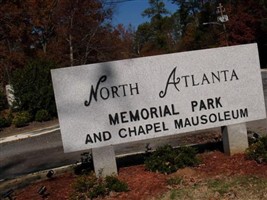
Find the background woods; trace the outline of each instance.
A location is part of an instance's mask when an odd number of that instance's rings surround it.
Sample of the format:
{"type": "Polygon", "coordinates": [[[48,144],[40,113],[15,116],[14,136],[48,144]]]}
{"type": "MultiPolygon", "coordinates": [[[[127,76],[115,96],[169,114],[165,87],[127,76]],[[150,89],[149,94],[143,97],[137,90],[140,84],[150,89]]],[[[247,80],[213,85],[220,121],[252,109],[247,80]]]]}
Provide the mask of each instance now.
{"type": "Polygon", "coordinates": [[[0,94],[1,108],[6,108],[5,93],[5,85],[13,83],[17,109],[30,111],[33,116],[40,109],[49,110],[50,114],[55,115],[55,110],[53,102],[53,93],[51,85],[50,68],[73,66],[129,58],[200,49],[257,42],[259,48],[261,67],[266,69],[267,65],[267,0],[249,0],[245,2],[240,0],[203,0],[199,1],[193,0],[148,0],[149,7],[143,10],[142,16],[147,17],[148,21],[141,24],[137,27],[127,26],[120,24],[115,26],[112,22],[114,9],[119,2],[114,0],[45,0],[41,1],[35,0],[0,0],[0,94]],[[219,3],[222,3],[224,10],[223,14],[228,16],[229,20],[223,22],[217,21],[219,3]],[[168,11],[165,5],[167,1],[172,2],[175,12],[168,11]],[[42,100],[31,97],[33,91],[40,91],[38,95],[42,100]],[[43,73],[43,77],[35,73],[43,73]],[[35,85],[31,88],[27,83],[35,85]],[[38,106],[33,106],[37,101],[38,106]],[[32,102],[34,98],[36,102],[32,102]]]}
{"type": "Polygon", "coordinates": [[[23,1],[17,0],[11,1],[0,1],[0,42],[1,82],[2,86],[10,81],[11,72],[15,69],[24,67],[27,62],[32,59],[45,59],[50,60],[56,63],[58,67],[78,65],[115,59],[130,57],[132,34],[125,29],[122,25],[115,27],[111,26],[112,14],[112,9],[101,1],[97,0],[69,0],[65,1],[57,0],[46,0],[42,1],[32,0],[27,0],[23,1]]]}

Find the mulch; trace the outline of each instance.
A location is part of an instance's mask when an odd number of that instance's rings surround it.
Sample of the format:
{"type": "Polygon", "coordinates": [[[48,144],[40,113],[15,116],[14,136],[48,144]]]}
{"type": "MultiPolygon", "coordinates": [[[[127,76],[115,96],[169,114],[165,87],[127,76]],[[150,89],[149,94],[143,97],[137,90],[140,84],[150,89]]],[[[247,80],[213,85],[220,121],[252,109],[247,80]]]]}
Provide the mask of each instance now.
{"type": "MultiPolygon", "coordinates": [[[[202,162],[199,166],[192,168],[194,173],[189,176],[199,176],[208,178],[220,176],[247,175],[259,176],[262,177],[267,178],[267,164],[258,164],[257,162],[246,159],[244,154],[239,154],[231,156],[228,156],[218,151],[202,153],[200,156],[202,162]]],[[[132,200],[143,200],[156,198],[168,190],[167,180],[173,175],[167,175],[146,171],[144,165],[138,165],[136,166],[124,167],[119,170],[119,179],[127,182],[129,188],[129,192],[117,193],[113,193],[106,197],[99,199],[110,200],[125,200],[123,199],[132,200]]],[[[42,199],[37,192],[40,187],[45,186],[49,194],[46,199],[52,200],[56,200],[60,199],[63,200],[67,199],[72,191],[72,187],[71,186],[75,179],[74,174],[65,174],[50,180],[45,180],[31,185],[19,191],[16,191],[16,200],[35,200],[42,199]]],[[[181,170],[181,172],[186,173],[191,170],[181,170]]]]}

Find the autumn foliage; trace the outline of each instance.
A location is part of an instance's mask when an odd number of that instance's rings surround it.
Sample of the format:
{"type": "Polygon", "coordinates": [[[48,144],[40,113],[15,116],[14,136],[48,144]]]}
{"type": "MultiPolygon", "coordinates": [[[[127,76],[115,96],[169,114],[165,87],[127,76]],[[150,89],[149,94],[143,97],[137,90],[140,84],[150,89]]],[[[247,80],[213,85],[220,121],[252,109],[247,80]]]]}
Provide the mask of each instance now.
{"type": "Polygon", "coordinates": [[[10,82],[10,78],[14,69],[23,68],[28,61],[32,59],[40,59],[54,61],[58,67],[79,65],[124,58],[131,56],[131,52],[132,34],[122,26],[114,27],[111,25],[112,13],[111,7],[105,6],[101,0],[65,0],[46,0],[42,1],[34,0],[0,1],[0,75],[1,73],[0,82],[3,88],[5,84],[10,82]]]}
{"type": "Polygon", "coordinates": [[[267,2],[263,0],[257,1],[253,0],[249,0],[245,2],[240,0],[224,1],[211,0],[211,1],[172,0],[173,5],[178,7],[176,13],[170,13],[164,9],[163,0],[149,0],[150,8],[144,11],[144,16],[149,12],[150,21],[140,25],[136,31],[135,44],[136,53],[141,56],[164,53],[194,50],[218,47],[229,45],[237,45],[258,42],[261,64],[262,68],[267,67],[267,60],[266,56],[267,52],[267,2]],[[220,3],[222,3],[224,10],[223,14],[228,16],[229,20],[224,23],[217,20],[219,13],[216,12],[220,3]]]}
{"type": "Polygon", "coordinates": [[[250,0],[245,2],[240,0],[211,1],[171,0],[177,12],[170,13],[166,8],[163,0],[148,0],[149,5],[141,15],[148,17],[149,21],[141,24],[137,27],[126,27],[122,25],[112,25],[113,7],[102,0],[45,0],[41,1],[35,0],[14,0],[10,1],[0,0],[0,83],[3,89],[5,84],[10,82],[13,71],[19,68],[24,68],[26,63],[30,60],[35,59],[47,60],[56,63],[57,67],[71,66],[151,55],[208,48],[230,45],[258,42],[262,68],[267,66],[267,60],[266,56],[267,50],[267,2],[263,0],[258,1],[250,0]],[[216,11],[219,3],[222,3],[229,18],[225,25],[226,29],[224,30],[222,24],[217,25],[213,24],[203,25],[212,22],[217,22],[218,15],[216,11]]]}

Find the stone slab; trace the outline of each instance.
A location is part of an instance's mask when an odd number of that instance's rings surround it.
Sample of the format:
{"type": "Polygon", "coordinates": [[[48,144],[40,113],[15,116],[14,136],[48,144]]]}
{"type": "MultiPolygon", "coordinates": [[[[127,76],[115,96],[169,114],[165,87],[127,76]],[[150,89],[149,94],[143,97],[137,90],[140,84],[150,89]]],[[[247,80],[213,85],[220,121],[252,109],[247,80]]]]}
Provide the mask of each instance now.
{"type": "Polygon", "coordinates": [[[229,155],[233,155],[239,153],[244,153],[244,152],[248,147],[248,143],[247,130],[246,123],[240,123],[242,124],[237,124],[224,127],[222,129],[223,145],[225,154],[229,155]]]}
{"type": "Polygon", "coordinates": [[[261,71],[262,79],[264,93],[265,103],[265,108],[267,113],[267,69],[262,69],[261,71]]]}
{"type": "Polygon", "coordinates": [[[117,172],[117,167],[116,162],[114,149],[111,145],[107,147],[93,148],[92,150],[92,154],[94,166],[94,169],[97,177],[103,176],[104,177],[108,175],[112,175],[113,174],[117,175],[118,171],[117,172]]]}
{"type": "Polygon", "coordinates": [[[52,70],[52,77],[57,106],[62,137],[65,152],[69,152],[150,139],[218,127],[247,122],[266,118],[258,52],[256,44],[243,45],[219,48],[171,54],[118,61],[73,67],[52,70]]]}

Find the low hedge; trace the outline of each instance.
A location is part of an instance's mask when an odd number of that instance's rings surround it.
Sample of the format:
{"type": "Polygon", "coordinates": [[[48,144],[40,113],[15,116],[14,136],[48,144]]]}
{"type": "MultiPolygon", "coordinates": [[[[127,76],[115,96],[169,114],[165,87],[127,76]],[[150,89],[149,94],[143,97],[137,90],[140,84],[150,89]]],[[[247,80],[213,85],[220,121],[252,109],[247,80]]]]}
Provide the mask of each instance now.
{"type": "Polygon", "coordinates": [[[17,128],[27,126],[31,120],[31,114],[30,116],[29,112],[25,111],[21,111],[23,112],[18,112],[15,116],[12,122],[15,126],[15,127],[19,127],[17,128]]]}
{"type": "Polygon", "coordinates": [[[182,147],[176,148],[176,149],[169,145],[165,145],[156,149],[157,150],[150,155],[150,156],[145,159],[145,168],[149,170],[155,172],[168,173],[166,174],[172,173],[176,171],[180,168],[181,168],[198,165],[200,161],[197,157],[197,152],[194,148],[190,147],[182,147]]]}

